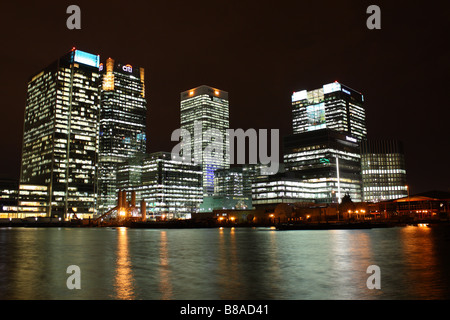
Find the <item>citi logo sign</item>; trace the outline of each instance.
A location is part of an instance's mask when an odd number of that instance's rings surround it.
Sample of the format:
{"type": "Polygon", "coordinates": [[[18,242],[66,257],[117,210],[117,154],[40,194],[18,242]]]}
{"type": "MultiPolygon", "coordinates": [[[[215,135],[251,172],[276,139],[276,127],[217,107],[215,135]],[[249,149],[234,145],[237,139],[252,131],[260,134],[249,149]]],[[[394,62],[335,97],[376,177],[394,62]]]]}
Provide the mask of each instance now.
{"type": "Polygon", "coordinates": [[[128,72],[132,72],[132,66],[128,64],[123,66],[122,65],[122,70],[128,72]]]}

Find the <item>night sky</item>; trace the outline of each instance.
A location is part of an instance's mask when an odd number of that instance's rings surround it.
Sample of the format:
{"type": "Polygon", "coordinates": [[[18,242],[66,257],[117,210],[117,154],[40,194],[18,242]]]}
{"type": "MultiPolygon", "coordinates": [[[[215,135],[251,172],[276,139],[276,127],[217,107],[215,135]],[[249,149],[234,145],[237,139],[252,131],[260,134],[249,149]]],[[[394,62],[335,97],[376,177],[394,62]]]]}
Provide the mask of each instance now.
{"type": "Polygon", "coordinates": [[[0,52],[1,104],[0,130],[1,134],[1,166],[0,179],[19,179],[27,79],[73,48],[100,55],[102,61],[110,57],[122,62],[145,68],[148,109],[148,152],[171,150],[175,143],[170,141],[171,132],[179,126],[180,92],[205,84],[230,92],[230,128],[280,129],[280,135],[292,134],[291,95],[293,91],[316,89],[336,80],[364,94],[369,138],[395,138],[404,142],[408,177],[412,193],[434,190],[450,191],[450,105],[448,97],[450,85],[450,9],[447,1],[244,1],[166,1],[2,1],[2,48],[0,52]],[[367,6],[375,4],[381,8],[381,30],[370,30],[366,28],[367,6]],[[76,3],[81,9],[81,30],[68,30],[66,7],[76,3]]]}

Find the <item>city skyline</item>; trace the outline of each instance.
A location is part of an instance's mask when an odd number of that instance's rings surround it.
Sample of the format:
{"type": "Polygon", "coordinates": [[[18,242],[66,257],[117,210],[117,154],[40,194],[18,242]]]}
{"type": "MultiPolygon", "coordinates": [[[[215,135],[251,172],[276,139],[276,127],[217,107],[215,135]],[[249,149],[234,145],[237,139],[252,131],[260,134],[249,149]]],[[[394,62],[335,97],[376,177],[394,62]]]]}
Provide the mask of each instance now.
{"type": "MultiPolygon", "coordinates": [[[[170,133],[179,126],[179,93],[203,84],[215,86],[230,93],[230,128],[279,128],[283,137],[293,132],[290,125],[292,120],[290,99],[293,92],[313,89],[336,80],[362,91],[365,99],[368,138],[396,138],[404,143],[408,180],[413,194],[434,189],[448,191],[449,171],[434,164],[449,157],[448,140],[444,124],[446,115],[440,92],[444,92],[448,66],[443,59],[449,51],[437,50],[426,60],[427,46],[416,47],[410,40],[418,38],[431,45],[440,35],[439,31],[431,33],[432,28],[405,18],[398,22],[395,18],[403,15],[401,6],[380,2],[383,14],[382,30],[368,30],[365,26],[367,4],[330,4],[321,10],[316,22],[305,18],[298,26],[292,21],[304,17],[299,9],[317,10],[316,5],[290,4],[289,11],[285,6],[240,4],[232,3],[222,8],[213,2],[206,8],[199,6],[172,8],[163,4],[146,7],[143,3],[136,6],[143,11],[133,18],[122,15],[126,21],[132,21],[142,27],[149,26],[149,43],[158,26],[166,31],[166,37],[156,35],[152,46],[143,40],[141,44],[123,45],[108,43],[112,35],[99,40],[97,32],[105,18],[99,17],[100,7],[80,1],[82,16],[82,30],[72,32],[65,27],[65,4],[19,7],[14,4],[6,4],[17,27],[7,34],[7,40],[14,43],[15,55],[3,51],[2,60],[16,66],[14,74],[2,69],[1,78],[5,79],[3,111],[9,115],[3,119],[2,132],[9,140],[2,140],[2,147],[10,152],[2,160],[1,178],[19,179],[20,157],[27,78],[73,47],[100,55],[102,59],[110,56],[124,62],[144,67],[149,80],[146,90],[149,107],[147,119],[148,153],[171,149],[170,133]],[[205,41],[209,46],[209,50],[196,49],[193,33],[205,27],[205,41]],[[35,40],[32,34],[44,32],[60,37],[61,41],[35,40]],[[53,14],[55,18],[38,25],[32,30],[34,15],[47,17],[53,14]],[[172,22],[180,22],[172,29],[156,15],[166,16],[173,12],[172,22]],[[183,12],[205,18],[189,25],[183,12]],[[359,53],[340,43],[351,39],[358,45],[359,53]],[[30,33],[30,39],[23,43],[11,40],[26,32],[30,33]],[[315,35],[334,49],[326,51],[314,39],[315,35]],[[344,12],[347,19],[344,23],[332,26],[344,12]],[[142,22],[145,12],[151,16],[150,22],[142,22]],[[170,52],[177,49],[182,53],[182,59],[170,52]],[[329,29],[319,24],[327,20],[329,29]],[[402,38],[397,36],[406,30],[410,30],[402,38]],[[236,23],[228,25],[227,17],[236,23]],[[422,107],[428,112],[419,113],[422,107]],[[243,37],[236,37],[241,30],[243,37]]],[[[420,14],[423,18],[443,12],[412,3],[408,8],[410,14],[420,14]]],[[[136,38],[128,27],[122,27],[114,37],[126,35],[124,43],[136,38]]],[[[121,14],[120,5],[116,4],[102,10],[116,16],[121,14]]]]}
{"type": "MultiPolygon", "coordinates": [[[[352,0],[338,1],[182,0],[24,1],[3,3],[1,66],[0,169],[0,300],[78,301],[139,300],[138,309],[120,309],[126,313],[142,309],[173,318],[253,315],[281,319],[303,310],[303,303],[335,301],[443,300],[450,298],[450,241],[450,168],[449,106],[445,98],[450,85],[449,0],[425,1],[352,0]]],[[[96,308],[103,315],[118,314],[118,308],[96,308]]]]}

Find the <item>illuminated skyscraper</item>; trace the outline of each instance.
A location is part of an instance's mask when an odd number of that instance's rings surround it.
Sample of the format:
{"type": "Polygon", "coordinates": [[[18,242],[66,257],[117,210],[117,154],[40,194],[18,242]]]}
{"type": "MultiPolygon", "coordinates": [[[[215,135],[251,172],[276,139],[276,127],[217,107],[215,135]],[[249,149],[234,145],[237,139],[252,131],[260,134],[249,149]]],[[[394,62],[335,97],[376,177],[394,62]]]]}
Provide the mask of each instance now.
{"type": "Polygon", "coordinates": [[[304,194],[306,199],[312,199],[318,203],[338,203],[347,193],[351,198],[353,202],[360,202],[362,198],[361,165],[360,147],[356,138],[328,129],[321,129],[308,132],[286,136],[284,139],[284,161],[286,171],[299,179],[299,184],[305,187],[304,194]]]}
{"type": "Polygon", "coordinates": [[[363,140],[361,143],[361,160],[363,191],[363,200],[369,202],[375,202],[400,198],[408,196],[405,160],[402,142],[395,140],[363,140]]]}
{"type": "Polygon", "coordinates": [[[293,134],[323,129],[326,128],[350,135],[360,141],[366,137],[367,133],[365,118],[365,110],[363,104],[364,100],[362,94],[344,85],[337,82],[326,84],[321,88],[309,91],[305,90],[294,92],[292,96],[293,118],[293,134]]]}
{"type": "Polygon", "coordinates": [[[194,162],[202,165],[203,175],[203,192],[204,196],[211,196],[214,192],[214,171],[221,168],[229,168],[230,159],[227,154],[228,138],[226,130],[229,129],[229,108],[228,93],[218,89],[203,85],[198,87],[181,93],[181,128],[189,131],[191,138],[191,157],[194,162]],[[214,141],[208,133],[209,129],[216,130],[220,139],[214,141]],[[213,152],[208,152],[207,146],[213,146],[217,146],[213,152]]]}
{"type": "Polygon", "coordinates": [[[65,217],[75,214],[82,217],[92,216],[95,212],[97,196],[97,178],[96,163],[98,156],[99,108],[99,56],[73,49],[71,51],[32,77],[28,83],[24,122],[24,126],[19,201],[19,208],[30,215],[41,215],[65,217]],[[46,191],[35,201],[30,195],[35,191],[46,191]]]}
{"type": "Polygon", "coordinates": [[[99,203],[98,210],[101,215],[116,205],[116,187],[116,173],[118,163],[125,161],[129,158],[146,152],[146,115],[147,109],[145,96],[144,73],[143,68],[120,63],[108,57],[105,63],[100,65],[101,77],[100,102],[101,100],[100,123],[99,164],[99,203]]]}

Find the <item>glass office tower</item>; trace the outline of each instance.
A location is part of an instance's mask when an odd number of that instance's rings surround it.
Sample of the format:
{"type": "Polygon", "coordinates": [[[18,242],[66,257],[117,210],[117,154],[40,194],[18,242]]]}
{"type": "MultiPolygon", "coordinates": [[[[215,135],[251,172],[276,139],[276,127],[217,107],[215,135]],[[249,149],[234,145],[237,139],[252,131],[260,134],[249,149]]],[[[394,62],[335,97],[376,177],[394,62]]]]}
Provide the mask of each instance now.
{"type": "Polygon", "coordinates": [[[51,217],[67,217],[75,214],[79,217],[94,216],[97,198],[97,177],[96,162],[98,157],[99,109],[99,56],[74,49],[32,77],[28,83],[25,112],[20,183],[19,189],[25,192],[19,192],[19,208],[30,215],[45,215],[51,217]],[[40,196],[36,201],[30,198],[30,191],[45,190],[46,194],[40,196]]]}
{"type": "Polygon", "coordinates": [[[339,203],[346,194],[350,195],[353,202],[361,202],[362,198],[361,165],[360,147],[356,138],[328,129],[322,129],[303,133],[291,135],[284,138],[284,155],[285,171],[295,176],[303,186],[309,187],[310,191],[305,190],[304,193],[308,199],[312,199],[318,203],[339,203]]]}
{"type": "Polygon", "coordinates": [[[365,119],[365,110],[363,104],[364,99],[362,94],[338,82],[326,84],[321,88],[309,91],[305,90],[294,92],[292,96],[293,118],[293,134],[323,129],[326,128],[335,130],[352,136],[359,140],[364,139],[367,134],[365,119]]]}
{"type": "Polygon", "coordinates": [[[101,77],[100,101],[101,105],[100,118],[99,163],[99,204],[98,208],[99,214],[103,214],[116,205],[117,199],[116,170],[119,163],[146,151],[146,119],[147,105],[145,95],[144,68],[118,62],[109,57],[105,62],[100,65],[101,77]]]}
{"type": "Polygon", "coordinates": [[[229,168],[230,160],[228,153],[228,140],[227,129],[229,129],[229,108],[228,93],[222,90],[203,85],[198,87],[181,93],[181,128],[189,131],[191,138],[191,156],[194,162],[202,165],[203,175],[203,190],[204,196],[211,196],[214,192],[214,171],[221,168],[229,168]],[[221,135],[221,142],[216,151],[221,154],[209,152],[205,152],[208,145],[211,146],[213,140],[206,134],[208,129],[216,129],[221,135]]]}
{"type": "Polygon", "coordinates": [[[403,146],[399,140],[363,140],[361,143],[361,161],[363,189],[363,200],[369,202],[377,202],[405,197],[408,195],[405,160],[403,146]]]}

